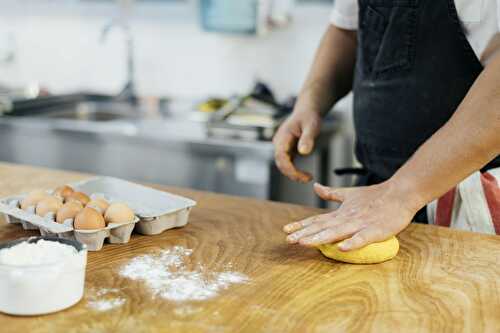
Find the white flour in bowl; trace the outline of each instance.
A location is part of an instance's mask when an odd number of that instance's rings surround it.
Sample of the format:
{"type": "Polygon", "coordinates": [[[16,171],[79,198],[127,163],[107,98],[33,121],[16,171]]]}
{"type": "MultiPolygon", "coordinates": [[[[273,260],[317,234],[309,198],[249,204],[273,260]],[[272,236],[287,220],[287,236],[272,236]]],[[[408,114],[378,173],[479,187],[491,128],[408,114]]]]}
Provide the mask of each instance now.
{"type": "Polygon", "coordinates": [[[185,261],[192,255],[192,250],[180,246],[176,246],[172,248],[163,250],[156,254],[146,255],[140,256],[133,259],[121,269],[120,275],[129,279],[143,281],[151,291],[154,297],[160,297],[172,301],[182,302],[185,301],[200,301],[212,298],[217,296],[219,292],[228,288],[233,284],[239,284],[246,283],[250,280],[246,275],[236,272],[227,271],[223,272],[209,272],[201,265],[197,265],[197,269],[191,270],[187,269],[185,261]]]}
{"type": "Polygon", "coordinates": [[[77,303],[83,296],[85,276],[85,270],[87,259],[87,251],[84,247],[80,252],[76,247],[80,245],[74,241],[75,246],[65,244],[55,240],[33,239],[31,243],[25,242],[18,243],[10,247],[0,249],[0,311],[16,315],[36,315],[54,312],[67,308],[77,303]]]}
{"type": "Polygon", "coordinates": [[[55,241],[47,241],[42,239],[34,243],[22,242],[11,247],[0,250],[0,264],[20,266],[25,266],[49,264],[59,262],[68,257],[76,255],[78,252],[75,247],[55,241]]]}

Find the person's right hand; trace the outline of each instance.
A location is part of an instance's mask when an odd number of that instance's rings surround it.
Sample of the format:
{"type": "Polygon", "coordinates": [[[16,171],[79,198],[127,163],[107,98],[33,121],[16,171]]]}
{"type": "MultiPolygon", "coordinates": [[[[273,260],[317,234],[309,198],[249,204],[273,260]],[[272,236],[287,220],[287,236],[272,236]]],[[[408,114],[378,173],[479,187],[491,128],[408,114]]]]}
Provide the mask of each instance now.
{"type": "Polygon", "coordinates": [[[314,147],[314,142],[320,131],[321,125],[321,117],[320,113],[308,108],[303,108],[297,104],[292,114],[280,127],[274,137],[273,141],[275,148],[275,161],[278,168],[283,174],[293,180],[305,183],[312,180],[311,174],[297,169],[293,163],[294,158],[297,152],[302,155],[307,155],[311,153],[314,147]]]}

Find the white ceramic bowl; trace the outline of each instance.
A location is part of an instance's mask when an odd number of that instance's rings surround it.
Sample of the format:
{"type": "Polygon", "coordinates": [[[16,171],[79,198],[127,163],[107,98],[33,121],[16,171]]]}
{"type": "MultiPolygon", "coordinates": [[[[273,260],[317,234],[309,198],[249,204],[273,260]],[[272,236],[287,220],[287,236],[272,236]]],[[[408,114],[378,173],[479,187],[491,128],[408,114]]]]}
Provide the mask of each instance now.
{"type": "Polygon", "coordinates": [[[11,247],[25,241],[33,243],[41,239],[63,243],[75,247],[78,252],[75,256],[71,256],[55,263],[38,265],[19,266],[0,264],[0,311],[11,315],[38,315],[51,313],[65,309],[79,302],[83,295],[85,278],[85,269],[87,261],[87,247],[78,241],[51,237],[31,237],[23,238],[0,244],[0,249],[11,247]]]}

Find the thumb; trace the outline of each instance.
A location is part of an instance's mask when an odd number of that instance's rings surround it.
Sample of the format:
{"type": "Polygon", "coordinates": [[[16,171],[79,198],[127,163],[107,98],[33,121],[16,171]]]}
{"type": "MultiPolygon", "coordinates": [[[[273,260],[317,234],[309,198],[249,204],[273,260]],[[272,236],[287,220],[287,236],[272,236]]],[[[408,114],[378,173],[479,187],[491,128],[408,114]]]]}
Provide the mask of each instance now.
{"type": "Polygon", "coordinates": [[[324,200],[332,201],[341,203],[344,201],[350,190],[349,188],[333,188],[322,185],[318,183],[314,183],[314,190],[317,195],[324,200]]]}
{"type": "Polygon", "coordinates": [[[315,127],[311,125],[308,125],[303,128],[298,144],[298,152],[302,155],[307,155],[312,152],[312,151],[314,147],[314,141],[318,133],[318,131],[315,127]]]}

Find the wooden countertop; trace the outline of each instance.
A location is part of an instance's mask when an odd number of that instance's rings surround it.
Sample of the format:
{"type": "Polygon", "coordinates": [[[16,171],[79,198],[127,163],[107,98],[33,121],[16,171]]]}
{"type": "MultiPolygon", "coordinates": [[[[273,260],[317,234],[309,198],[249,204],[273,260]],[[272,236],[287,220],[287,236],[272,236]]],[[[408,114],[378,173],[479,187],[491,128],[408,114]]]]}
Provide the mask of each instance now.
{"type": "MultiPolygon", "coordinates": [[[[134,235],[127,245],[106,245],[102,251],[89,253],[85,297],[78,305],[59,313],[37,317],[16,317],[0,314],[0,330],[6,332],[284,332],[500,332],[500,237],[461,232],[433,226],[412,225],[400,235],[401,251],[394,260],[377,265],[359,266],[339,263],[325,259],[317,251],[285,244],[281,228],[285,223],[318,212],[317,209],[172,188],[158,187],[193,198],[198,201],[187,226],[155,236],[134,235]],[[150,292],[139,283],[118,276],[118,270],[133,257],[176,245],[193,249],[192,264],[203,264],[206,269],[218,271],[227,264],[232,263],[232,270],[247,274],[250,283],[231,286],[212,299],[198,302],[178,303],[152,298],[150,292]],[[90,291],[98,288],[117,288],[126,301],[124,305],[106,312],[95,311],[88,307],[90,291]]],[[[86,175],[0,163],[0,196],[6,196],[40,188],[48,188],[85,178],[86,175]]],[[[0,240],[8,240],[37,233],[25,231],[18,225],[7,225],[0,220],[0,240]]]]}

